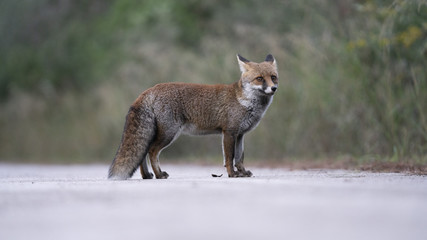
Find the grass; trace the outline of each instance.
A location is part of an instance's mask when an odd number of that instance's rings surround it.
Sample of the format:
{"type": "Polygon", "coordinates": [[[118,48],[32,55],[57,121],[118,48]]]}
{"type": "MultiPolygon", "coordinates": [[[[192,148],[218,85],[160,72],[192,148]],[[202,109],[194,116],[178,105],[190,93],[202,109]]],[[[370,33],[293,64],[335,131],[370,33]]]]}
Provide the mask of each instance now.
{"type": "MultiPolygon", "coordinates": [[[[245,136],[245,153],[255,159],[280,159],[266,162],[299,167],[338,166],[362,169],[408,169],[413,172],[425,172],[427,149],[427,86],[426,60],[427,5],[420,1],[343,1],[331,7],[330,1],[269,1],[261,3],[257,1],[220,1],[215,4],[208,2],[145,1],[136,5],[118,0],[107,4],[102,1],[94,1],[90,4],[74,3],[52,15],[44,15],[44,10],[60,7],[46,0],[33,5],[39,10],[16,15],[13,11],[2,16],[6,19],[15,17],[45,27],[46,35],[39,39],[34,31],[19,32],[20,27],[0,26],[6,38],[0,40],[0,46],[6,55],[0,61],[10,60],[0,70],[0,161],[11,159],[22,162],[43,162],[60,163],[101,161],[107,163],[111,161],[118,146],[128,107],[142,91],[160,82],[180,81],[211,84],[216,83],[231,83],[240,79],[235,54],[239,53],[252,61],[262,61],[269,52],[278,60],[280,85],[273,102],[257,129],[245,136]],[[266,16],[255,9],[261,9],[272,14],[266,16]],[[41,48],[34,45],[33,41],[41,41],[41,48]],[[82,7],[86,10],[73,12],[82,7]]],[[[222,153],[219,137],[193,138],[180,138],[164,154],[165,158],[207,159],[222,153]]],[[[21,4],[10,4],[13,9],[21,4]]]]}

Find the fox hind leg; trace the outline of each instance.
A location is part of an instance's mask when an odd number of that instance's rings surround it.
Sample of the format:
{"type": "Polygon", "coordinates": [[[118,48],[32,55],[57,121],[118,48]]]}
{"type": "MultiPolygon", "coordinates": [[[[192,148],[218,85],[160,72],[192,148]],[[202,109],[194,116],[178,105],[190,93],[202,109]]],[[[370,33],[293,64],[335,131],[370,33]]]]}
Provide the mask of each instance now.
{"type": "Polygon", "coordinates": [[[153,143],[150,147],[149,152],[148,152],[152,168],[157,179],[165,179],[169,177],[168,173],[161,170],[159,160],[159,156],[162,150],[171,144],[178,136],[178,132],[170,133],[171,132],[167,133],[158,134],[157,137],[153,143]]]}
{"type": "Polygon", "coordinates": [[[140,169],[141,175],[143,179],[151,179],[155,176],[151,173],[150,172],[148,166],[148,160],[145,156],[144,158],[140,165],[140,169]]]}
{"type": "Polygon", "coordinates": [[[150,159],[153,170],[155,175],[157,179],[167,179],[169,176],[170,175],[166,172],[161,170],[159,160],[160,149],[159,151],[154,151],[151,153],[150,151],[150,159]]]}

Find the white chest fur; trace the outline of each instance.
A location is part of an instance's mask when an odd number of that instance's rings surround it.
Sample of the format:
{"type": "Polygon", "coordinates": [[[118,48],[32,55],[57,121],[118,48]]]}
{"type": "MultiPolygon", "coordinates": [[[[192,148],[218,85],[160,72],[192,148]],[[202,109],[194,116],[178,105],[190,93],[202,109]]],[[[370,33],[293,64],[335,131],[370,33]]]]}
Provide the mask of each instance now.
{"type": "Polygon", "coordinates": [[[247,111],[241,122],[240,129],[241,132],[245,132],[249,131],[253,129],[257,126],[264,115],[267,109],[271,103],[273,98],[273,96],[264,96],[262,97],[255,97],[248,101],[246,105],[241,104],[247,109],[247,111]]]}

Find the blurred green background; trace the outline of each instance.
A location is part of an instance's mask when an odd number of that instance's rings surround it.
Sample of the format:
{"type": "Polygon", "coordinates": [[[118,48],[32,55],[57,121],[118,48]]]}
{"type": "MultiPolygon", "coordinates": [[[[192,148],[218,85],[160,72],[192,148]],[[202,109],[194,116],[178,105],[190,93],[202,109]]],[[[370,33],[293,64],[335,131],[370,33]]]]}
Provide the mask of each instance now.
{"type": "MultiPolygon", "coordinates": [[[[262,61],[268,53],[272,53],[278,62],[280,81],[279,89],[270,108],[257,129],[246,136],[245,156],[258,162],[271,161],[292,161],[296,159],[347,158],[402,162],[407,160],[427,163],[427,5],[425,0],[382,1],[378,0],[298,0],[278,1],[236,0],[198,1],[150,0],[138,1],[116,0],[2,0],[0,7],[0,161],[64,163],[83,162],[111,162],[118,147],[128,107],[141,92],[157,83],[175,81],[205,83],[232,83],[239,79],[240,74],[235,55],[239,53],[252,61],[262,61]]],[[[189,159],[195,161],[222,160],[220,137],[183,137],[161,154],[165,159],[189,159]]]]}

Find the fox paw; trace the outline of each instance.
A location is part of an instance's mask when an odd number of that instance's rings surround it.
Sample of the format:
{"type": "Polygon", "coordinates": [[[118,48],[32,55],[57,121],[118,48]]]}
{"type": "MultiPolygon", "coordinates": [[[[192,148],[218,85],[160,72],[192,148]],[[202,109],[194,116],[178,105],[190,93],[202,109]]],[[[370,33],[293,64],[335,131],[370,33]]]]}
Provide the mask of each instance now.
{"type": "Polygon", "coordinates": [[[167,179],[169,176],[170,175],[166,172],[162,171],[160,175],[161,176],[156,176],[157,179],[167,179]]]}
{"type": "Polygon", "coordinates": [[[248,170],[243,170],[245,171],[240,171],[240,174],[241,172],[244,176],[245,177],[252,177],[253,176],[252,172],[248,170]]]}
{"type": "Polygon", "coordinates": [[[153,179],[154,175],[151,173],[147,174],[149,175],[143,175],[142,178],[145,179],[153,179]]]}
{"type": "Polygon", "coordinates": [[[246,172],[240,171],[237,171],[233,172],[230,174],[227,175],[231,178],[249,177],[253,176],[251,175],[253,174],[249,171],[244,171],[246,172]]]}

